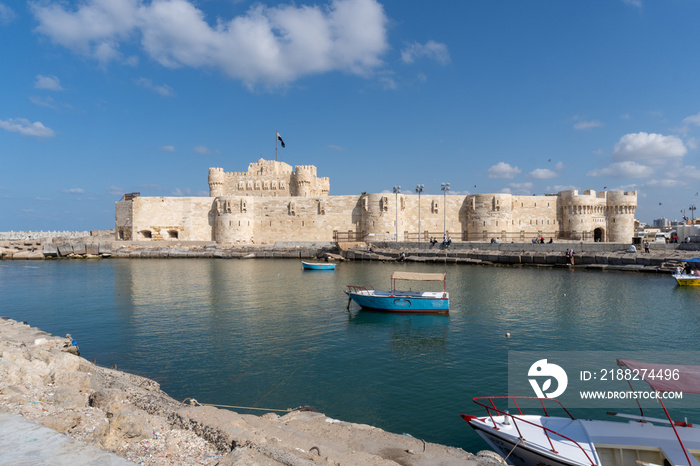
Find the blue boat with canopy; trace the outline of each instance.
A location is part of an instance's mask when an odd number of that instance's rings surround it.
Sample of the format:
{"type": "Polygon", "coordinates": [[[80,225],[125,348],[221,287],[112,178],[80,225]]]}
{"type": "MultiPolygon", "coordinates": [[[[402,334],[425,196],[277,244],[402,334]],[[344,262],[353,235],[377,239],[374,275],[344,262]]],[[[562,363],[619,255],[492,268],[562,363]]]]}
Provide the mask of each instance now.
{"type": "Polygon", "coordinates": [[[350,299],[365,309],[379,311],[403,313],[449,313],[449,294],[446,290],[446,271],[442,273],[420,273],[395,271],[391,276],[391,289],[387,291],[375,290],[371,285],[348,285],[344,291],[350,299]],[[443,285],[443,292],[429,291],[397,290],[395,285],[397,280],[410,281],[441,281],[443,285]]]}

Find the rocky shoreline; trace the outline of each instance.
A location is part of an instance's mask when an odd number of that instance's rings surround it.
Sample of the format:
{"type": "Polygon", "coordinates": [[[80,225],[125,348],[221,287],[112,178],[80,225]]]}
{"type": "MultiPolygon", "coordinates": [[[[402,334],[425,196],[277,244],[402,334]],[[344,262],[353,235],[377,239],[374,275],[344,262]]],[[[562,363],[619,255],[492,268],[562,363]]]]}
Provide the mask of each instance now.
{"type": "Polygon", "coordinates": [[[294,410],[281,416],[270,412],[259,417],[201,405],[192,399],[184,403],[171,398],[152,380],[96,365],[80,357],[70,335],[64,338],[52,336],[23,322],[2,318],[0,322],[0,413],[19,415],[73,438],[96,446],[138,464],[159,465],[199,464],[210,465],[306,465],[317,464],[340,465],[474,465],[505,464],[494,452],[486,451],[472,454],[460,449],[431,443],[409,436],[389,433],[374,427],[335,420],[307,408],[294,410]]]}

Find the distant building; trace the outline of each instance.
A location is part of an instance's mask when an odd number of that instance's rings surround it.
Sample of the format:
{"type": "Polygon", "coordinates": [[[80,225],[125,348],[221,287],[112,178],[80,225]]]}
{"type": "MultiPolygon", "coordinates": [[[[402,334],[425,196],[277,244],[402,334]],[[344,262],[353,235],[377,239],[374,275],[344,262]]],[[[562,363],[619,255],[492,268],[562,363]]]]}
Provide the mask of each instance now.
{"type": "Polygon", "coordinates": [[[666,228],[671,226],[671,222],[667,219],[662,217],[663,218],[653,220],[653,226],[656,228],[666,228]]]}
{"type": "Polygon", "coordinates": [[[495,237],[501,242],[529,242],[534,239],[617,242],[630,242],[634,232],[634,217],[637,201],[637,191],[563,191],[553,195],[523,196],[502,193],[462,195],[381,193],[339,196],[330,196],[330,179],[317,177],[317,167],[309,165],[292,167],[284,162],[260,160],[250,164],[247,172],[226,173],[220,168],[209,168],[209,197],[158,197],[126,196],[115,205],[115,226],[118,240],[214,241],[219,243],[268,244],[280,241],[382,241],[395,239],[398,231],[398,241],[418,241],[420,228],[421,242],[436,236],[441,242],[444,231],[454,241],[471,241],[488,242],[495,237]]]}

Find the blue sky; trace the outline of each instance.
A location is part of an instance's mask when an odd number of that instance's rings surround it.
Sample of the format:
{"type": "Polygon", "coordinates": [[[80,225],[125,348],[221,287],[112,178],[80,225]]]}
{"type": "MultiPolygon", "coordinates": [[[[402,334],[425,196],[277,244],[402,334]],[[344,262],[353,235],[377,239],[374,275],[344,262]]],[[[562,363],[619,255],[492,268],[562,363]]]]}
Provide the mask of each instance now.
{"type": "Polygon", "coordinates": [[[454,194],[482,193],[545,194],[567,189],[619,189],[639,191],[637,218],[648,223],[659,217],[681,219],[681,210],[700,203],[700,163],[698,156],[700,129],[700,1],[694,0],[473,0],[428,2],[413,0],[326,0],[285,2],[229,0],[0,0],[0,230],[113,229],[115,204],[126,191],[151,196],[208,195],[207,170],[245,171],[250,161],[275,158],[275,131],[279,131],[286,144],[277,157],[290,165],[314,164],[331,182],[331,195],[389,191],[398,184],[405,193],[424,183],[426,194],[439,194],[441,182],[450,182],[454,194]]]}

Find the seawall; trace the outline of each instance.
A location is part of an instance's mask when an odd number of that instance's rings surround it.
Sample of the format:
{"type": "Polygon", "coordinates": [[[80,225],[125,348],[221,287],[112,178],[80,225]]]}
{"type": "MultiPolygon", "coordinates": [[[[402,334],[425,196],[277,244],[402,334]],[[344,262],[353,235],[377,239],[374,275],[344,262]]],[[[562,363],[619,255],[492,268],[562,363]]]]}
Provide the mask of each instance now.
{"type": "MultiPolygon", "coordinates": [[[[7,427],[7,418],[21,416],[79,441],[116,454],[137,464],[160,465],[201,464],[214,465],[254,464],[304,466],[317,464],[330,465],[460,465],[506,464],[493,452],[485,451],[475,455],[460,449],[431,443],[406,435],[393,434],[368,425],[355,424],[333,419],[306,407],[289,411],[280,416],[271,412],[258,416],[202,405],[191,399],[180,402],[169,397],[153,380],[97,365],[77,355],[78,349],[69,335],[64,338],[52,336],[23,322],[0,318],[0,416],[7,427]]],[[[12,453],[4,452],[4,459],[31,465],[55,446],[29,440],[13,445],[12,453]]],[[[50,464],[89,464],[91,456],[78,461],[75,448],[70,463],[54,457],[50,464]]],[[[465,435],[469,428],[465,423],[465,435]]]]}
{"type": "Polygon", "coordinates": [[[149,241],[137,242],[105,240],[99,237],[85,239],[61,240],[57,242],[28,241],[0,242],[0,258],[6,260],[87,259],[127,258],[132,259],[163,258],[197,258],[250,259],[254,258],[389,261],[402,260],[413,262],[427,262],[490,265],[529,266],[570,266],[565,250],[574,249],[574,267],[668,273],[684,260],[700,256],[700,243],[651,244],[649,254],[639,248],[636,252],[628,252],[630,244],[618,243],[563,242],[549,244],[456,242],[445,248],[440,244],[401,242],[349,243],[315,242],[279,242],[272,245],[224,245],[211,242],[193,242],[149,241]]]}

